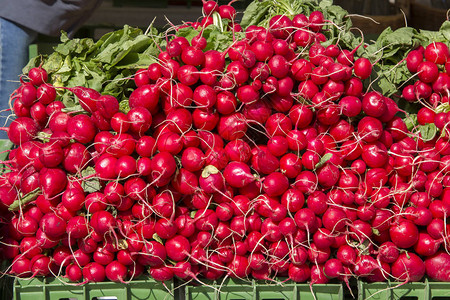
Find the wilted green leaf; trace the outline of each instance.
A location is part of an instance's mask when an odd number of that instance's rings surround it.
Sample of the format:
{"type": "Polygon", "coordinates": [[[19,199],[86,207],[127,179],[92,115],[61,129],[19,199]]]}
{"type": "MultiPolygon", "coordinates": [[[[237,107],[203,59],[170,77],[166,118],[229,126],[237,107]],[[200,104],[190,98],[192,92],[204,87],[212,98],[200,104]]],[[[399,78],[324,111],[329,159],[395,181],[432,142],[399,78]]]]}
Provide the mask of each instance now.
{"type": "Polygon", "coordinates": [[[83,190],[87,193],[93,193],[98,191],[101,189],[101,185],[99,179],[95,174],[96,174],[95,169],[92,167],[88,167],[81,171],[81,176],[84,178],[88,178],[82,180],[82,186],[83,190]]]}
{"type": "Polygon", "coordinates": [[[410,114],[403,119],[407,127],[408,131],[412,131],[417,125],[417,115],[414,114],[410,114]]]}
{"type": "Polygon", "coordinates": [[[332,153],[327,153],[323,155],[318,163],[316,164],[315,169],[319,169],[321,167],[330,159],[331,159],[332,155],[332,153]]]}
{"type": "Polygon", "coordinates": [[[119,106],[120,111],[126,114],[127,113],[128,113],[130,109],[128,100],[124,100],[120,102],[120,108],[119,106]]]}
{"type": "Polygon", "coordinates": [[[36,189],[30,192],[22,197],[20,197],[11,204],[8,209],[10,211],[18,211],[20,208],[21,207],[33,201],[41,194],[41,190],[40,188],[36,188],[36,189]]]}
{"type": "Polygon", "coordinates": [[[241,21],[240,24],[243,28],[246,28],[251,25],[257,25],[265,14],[266,14],[269,8],[270,2],[271,1],[254,1],[249,4],[245,10],[241,21]]]}
{"type": "Polygon", "coordinates": [[[439,30],[442,34],[447,40],[448,41],[450,41],[450,21],[445,21],[440,28],[440,30],[439,30]]]}
{"type": "Polygon", "coordinates": [[[433,123],[429,123],[427,124],[418,126],[421,136],[424,141],[429,141],[433,139],[437,133],[437,128],[435,124],[433,123]]]}

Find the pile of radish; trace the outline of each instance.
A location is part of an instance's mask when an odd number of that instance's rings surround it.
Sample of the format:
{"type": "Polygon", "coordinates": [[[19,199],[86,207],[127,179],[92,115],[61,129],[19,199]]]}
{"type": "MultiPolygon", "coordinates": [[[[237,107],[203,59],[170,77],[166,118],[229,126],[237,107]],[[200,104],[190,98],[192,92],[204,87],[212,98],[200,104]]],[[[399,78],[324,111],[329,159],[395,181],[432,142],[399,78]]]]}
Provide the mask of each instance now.
{"type": "Polygon", "coordinates": [[[105,281],[125,282],[145,274],[159,281],[171,280],[174,276],[187,281],[218,280],[229,277],[269,280],[286,277],[296,282],[323,283],[348,280],[354,277],[370,282],[391,280],[405,282],[422,280],[426,276],[434,280],[450,281],[450,269],[441,267],[450,264],[450,235],[447,214],[450,210],[450,151],[448,126],[450,114],[439,108],[448,106],[450,79],[450,53],[446,43],[434,43],[412,50],[405,59],[414,83],[403,88],[402,96],[405,100],[424,104],[412,126],[407,126],[409,117],[394,100],[370,88],[373,62],[357,54],[358,47],[343,50],[338,43],[324,46],[327,31],[334,26],[320,11],[288,17],[282,14],[272,17],[267,28],[252,25],[243,30],[235,21],[236,12],[231,5],[218,6],[213,0],[204,3],[205,16],[201,22],[182,26],[206,27],[214,22],[212,14],[230,22],[229,30],[238,36],[224,52],[208,49],[202,30],[190,40],[180,36],[170,36],[158,57],[158,62],[137,71],[133,79],[137,87],[129,94],[128,107],[114,97],[86,87],[60,87],[49,81],[46,70],[38,66],[23,77],[22,85],[11,97],[14,120],[6,130],[15,147],[10,152],[0,179],[2,258],[12,261],[6,273],[23,278],[38,276],[64,276],[76,283],[105,281]],[[72,94],[79,102],[77,109],[65,107],[59,96],[63,92],[72,94]],[[434,123],[439,134],[424,139],[418,126],[434,123]]]}

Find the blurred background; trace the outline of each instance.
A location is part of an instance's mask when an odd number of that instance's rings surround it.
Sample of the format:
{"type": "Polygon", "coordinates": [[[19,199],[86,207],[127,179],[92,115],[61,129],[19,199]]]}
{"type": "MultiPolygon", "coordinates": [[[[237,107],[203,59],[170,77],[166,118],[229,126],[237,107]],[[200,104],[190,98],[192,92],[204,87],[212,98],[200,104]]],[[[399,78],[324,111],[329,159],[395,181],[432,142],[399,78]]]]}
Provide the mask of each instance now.
{"type": "MultiPolygon", "coordinates": [[[[92,16],[83,28],[79,31],[78,35],[84,37],[88,36],[97,37],[113,29],[121,28],[125,24],[145,29],[152,21],[156,17],[154,24],[158,29],[162,29],[167,23],[166,18],[174,24],[180,24],[184,21],[195,21],[201,14],[201,0],[104,0],[101,6],[92,16]]],[[[351,13],[373,17],[379,24],[367,19],[353,16],[352,21],[366,33],[378,33],[388,26],[395,28],[405,26],[405,18],[409,27],[431,30],[437,30],[446,18],[447,11],[450,7],[450,0],[334,0],[335,4],[340,5],[351,13]]],[[[241,0],[232,4],[239,11],[243,11],[251,0],[241,0]]],[[[219,0],[219,4],[225,4],[230,1],[219,0]]]]}
{"type": "MultiPolygon", "coordinates": [[[[107,32],[121,28],[126,24],[145,30],[151,23],[159,30],[167,29],[168,20],[173,24],[180,24],[184,22],[192,22],[201,16],[201,0],[104,0],[100,7],[93,14],[80,30],[74,36],[80,38],[89,37],[97,39],[107,32]]],[[[413,27],[417,29],[438,30],[441,25],[447,18],[447,12],[450,8],[450,0],[333,0],[334,4],[340,5],[350,13],[353,24],[364,32],[366,38],[375,39],[387,26],[396,29],[405,26],[413,27]]],[[[40,54],[51,53],[53,46],[59,43],[59,39],[45,36],[38,36],[37,40],[30,48],[30,57],[40,54]]],[[[239,0],[231,4],[238,10],[238,19],[243,14],[240,14],[252,0],[239,0]]],[[[228,4],[229,0],[218,0],[219,4],[228,4]]]]}

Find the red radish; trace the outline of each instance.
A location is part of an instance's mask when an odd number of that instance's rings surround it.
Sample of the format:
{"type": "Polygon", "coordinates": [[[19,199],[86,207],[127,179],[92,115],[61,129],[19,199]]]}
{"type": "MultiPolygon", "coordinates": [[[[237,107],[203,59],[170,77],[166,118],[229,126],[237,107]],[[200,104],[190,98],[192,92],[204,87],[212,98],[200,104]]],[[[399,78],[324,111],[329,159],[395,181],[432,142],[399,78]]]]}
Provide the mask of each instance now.
{"type": "Polygon", "coordinates": [[[340,260],[336,259],[329,259],[324,265],[324,273],[327,277],[328,278],[335,278],[339,276],[344,273],[344,268],[340,260]]]}
{"type": "Polygon", "coordinates": [[[236,98],[233,93],[232,93],[228,91],[223,91],[219,93],[218,93],[216,97],[216,101],[215,106],[219,113],[224,115],[228,115],[236,110],[237,104],[236,98]]]}
{"type": "Polygon", "coordinates": [[[412,73],[416,73],[419,65],[423,60],[423,55],[420,51],[416,50],[413,50],[408,54],[406,58],[407,66],[408,70],[412,73]]]}
{"type": "Polygon", "coordinates": [[[156,149],[155,148],[155,144],[156,142],[154,138],[150,136],[143,136],[137,141],[135,151],[136,149],[137,154],[144,157],[149,157],[153,155],[156,149]]]}
{"type": "Polygon", "coordinates": [[[101,282],[105,280],[106,276],[105,268],[100,264],[95,262],[91,262],[91,263],[84,267],[83,270],[83,275],[85,282],[101,282]]]}
{"type": "Polygon", "coordinates": [[[408,220],[401,220],[396,223],[392,224],[389,230],[390,235],[392,240],[398,247],[406,249],[414,245],[417,241],[419,237],[418,227],[408,220]]]}
{"type": "Polygon", "coordinates": [[[62,170],[58,168],[43,168],[39,173],[39,178],[40,186],[42,190],[43,194],[46,199],[50,199],[55,196],[62,192],[65,188],[67,183],[67,177],[66,173],[62,170]]]}
{"type": "Polygon", "coordinates": [[[248,103],[243,107],[243,111],[242,112],[249,122],[250,121],[256,121],[256,122],[261,124],[266,122],[271,115],[271,107],[270,107],[268,102],[263,100],[259,100],[257,101],[252,103],[248,103]]]}
{"type": "Polygon", "coordinates": [[[34,257],[31,259],[31,271],[33,274],[33,276],[48,276],[50,273],[50,271],[54,265],[50,258],[50,257],[43,255],[39,255],[34,257]]]}
{"type": "Polygon", "coordinates": [[[125,278],[127,274],[127,267],[117,261],[114,261],[110,263],[105,267],[105,274],[108,279],[115,282],[121,282],[123,283],[125,278]]]}
{"type": "Polygon", "coordinates": [[[426,270],[425,264],[420,258],[420,257],[413,253],[402,253],[396,261],[392,265],[391,271],[393,276],[398,280],[405,281],[420,281],[425,274],[425,268],[426,270]]]}
{"type": "Polygon", "coordinates": [[[68,120],[67,125],[67,131],[70,136],[77,141],[83,144],[86,144],[90,142],[94,139],[96,133],[96,129],[94,124],[90,118],[86,115],[81,114],[72,117],[68,120]]]}
{"type": "Polygon", "coordinates": [[[35,137],[38,132],[38,126],[36,122],[32,119],[28,117],[20,117],[12,121],[8,128],[1,128],[7,131],[8,137],[10,141],[16,145],[19,145],[35,138],[35,137]]]}
{"type": "Polygon", "coordinates": [[[134,77],[134,81],[137,87],[139,87],[150,83],[150,79],[148,71],[148,69],[140,69],[135,73],[134,77]]]}
{"type": "Polygon", "coordinates": [[[116,220],[109,212],[101,210],[94,213],[93,214],[90,221],[90,224],[95,231],[96,232],[100,235],[102,236],[109,231],[111,231],[116,225],[116,220]]]}
{"type": "Polygon", "coordinates": [[[426,83],[430,83],[437,79],[439,72],[438,68],[435,63],[428,61],[426,61],[419,64],[417,69],[418,77],[422,82],[426,83]]]}
{"type": "Polygon", "coordinates": [[[170,177],[175,173],[176,169],[176,162],[174,158],[170,153],[166,152],[161,152],[157,154],[152,158],[151,170],[152,168],[152,177],[158,182],[170,177]]]}
{"type": "Polygon", "coordinates": [[[234,113],[229,115],[221,117],[217,126],[217,130],[220,136],[226,140],[230,141],[234,140],[239,139],[245,136],[247,129],[247,125],[245,116],[241,113],[234,113]]]}
{"type": "Polygon", "coordinates": [[[43,232],[50,238],[57,238],[62,236],[66,231],[66,224],[65,220],[64,220],[53,213],[48,213],[44,215],[40,221],[40,227],[43,232]]]}
{"type": "Polygon", "coordinates": [[[155,241],[151,241],[149,242],[144,244],[144,246],[142,250],[142,254],[140,255],[138,260],[141,264],[155,267],[157,266],[161,266],[166,258],[166,251],[164,246],[159,243],[155,241]]]}
{"type": "Polygon", "coordinates": [[[449,49],[447,45],[441,42],[431,42],[425,49],[424,55],[426,60],[433,63],[441,65],[445,64],[448,60],[450,56],[450,54],[449,49]]]}
{"type": "Polygon", "coordinates": [[[323,223],[324,227],[332,232],[338,231],[342,230],[345,226],[346,222],[346,217],[347,217],[344,211],[338,208],[329,207],[323,216],[323,223]]]}
{"type": "Polygon", "coordinates": [[[176,175],[172,183],[174,189],[184,195],[188,195],[193,194],[197,191],[198,187],[198,181],[197,176],[193,173],[183,168],[181,168],[176,175]]]}
{"type": "Polygon", "coordinates": [[[429,234],[420,232],[422,233],[419,233],[419,238],[417,242],[414,246],[414,252],[422,256],[426,256],[427,257],[436,254],[440,247],[441,242],[432,238],[429,234]]]}
{"type": "Polygon", "coordinates": [[[199,49],[204,50],[207,45],[207,39],[200,35],[196,35],[191,41],[192,46],[193,46],[199,49]]]}
{"type": "Polygon", "coordinates": [[[384,98],[379,92],[370,92],[365,95],[364,96],[362,100],[362,108],[365,113],[370,116],[375,118],[380,117],[385,113],[387,108],[385,103],[384,98]]]}
{"type": "Polygon", "coordinates": [[[56,90],[53,85],[49,84],[41,84],[37,89],[37,98],[40,103],[47,106],[47,105],[51,103],[56,99],[56,94],[57,96],[56,90]]]}
{"type": "Polygon", "coordinates": [[[198,171],[202,169],[205,163],[205,159],[204,154],[201,150],[195,147],[189,147],[184,150],[181,158],[181,162],[184,168],[192,172],[194,172],[198,171]]]}
{"type": "Polygon", "coordinates": [[[39,147],[39,159],[43,165],[45,167],[49,168],[53,168],[57,166],[63,161],[64,155],[63,149],[62,149],[60,145],[54,142],[48,142],[50,143],[45,143],[43,146],[39,147]]]}
{"type": "Polygon", "coordinates": [[[443,268],[450,260],[450,255],[443,251],[439,251],[439,252],[432,256],[426,259],[425,262],[426,275],[432,279],[446,282],[450,282],[450,274],[447,268],[443,268]]]}
{"type": "Polygon", "coordinates": [[[48,74],[46,70],[41,67],[34,67],[29,70],[28,74],[29,80],[30,78],[30,83],[36,86],[39,86],[47,82],[48,78],[48,74]]]}
{"type": "Polygon", "coordinates": [[[370,61],[366,58],[362,57],[356,60],[354,64],[354,69],[355,75],[364,80],[370,77],[372,70],[372,65],[370,61]]]}
{"type": "Polygon", "coordinates": [[[161,266],[159,267],[154,267],[150,268],[149,272],[150,274],[155,280],[160,281],[167,281],[172,279],[174,275],[174,274],[171,268],[165,266],[161,266]]]}
{"type": "Polygon", "coordinates": [[[213,107],[216,101],[216,94],[213,88],[208,85],[201,85],[197,87],[196,87],[193,94],[193,100],[197,107],[204,108],[209,108],[213,107]]]}
{"type": "Polygon", "coordinates": [[[246,104],[251,104],[259,100],[259,92],[255,90],[252,86],[248,85],[244,85],[240,87],[239,87],[237,91],[237,99],[246,104]]]}
{"type": "Polygon", "coordinates": [[[177,261],[182,261],[186,258],[190,251],[190,244],[186,237],[179,235],[176,236],[168,240],[165,245],[167,254],[168,257],[173,260],[179,262],[177,261]]]}
{"type": "Polygon", "coordinates": [[[327,162],[324,166],[319,169],[317,173],[318,183],[324,187],[329,188],[333,186],[338,182],[339,178],[339,172],[338,168],[334,165],[327,162]]]}
{"type": "Polygon", "coordinates": [[[223,174],[224,178],[227,183],[233,187],[239,188],[243,187],[247,185],[255,180],[255,178],[252,174],[250,168],[245,163],[239,162],[230,162],[225,168],[223,174]]]}
{"type": "Polygon", "coordinates": [[[82,269],[76,264],[71,264],[66,267],[66,271],[65,275],[69,280],[73,282],[77,282],[81,280],[83,276],[82,269]]]}
{"type": "Polygon", "coordinates": [[[302,169],[302,162],[300,158],[295,154],[291,153],[287,153],[287,154],[281,157],[280,160],[280,171],[285,174],[288,178],[296,178],[300,173],[302,169]]]}
{"type": "Polygon", "coordinates": [[[198,108],[196,109],[195,109],[192,115],[193,123],[194,127],[201,130],[205,131],[209,131],[213,130],[216,126],[220,119],[220,118],[219,114],[212,109],[202,109],[198,108]]]}
{"type": "Polygon", "coordinates": [[[346,96],[341,99],[339,103],[341,109],[343,114],[349,117],[354,117],[358,115],[361,111],[362,107],[361,101],[357,97],[353,96],[346,96]]]}
{"type": "Polygon", "coordinates": [[[130,131],[139,135],[140,136],[144,135],[144,134],[150,127],[152,123],[152,116],[148,109],[147,109],[143,107],[135,107],[130,110],[127,114],[127,116],[130,122],[130,131]]]}
{"type": "Polygon", "coordinates": [[[88,234],[88,226],[86,218],[82,216],[75,216],[68,221],[66,229],[68,234],[69,234],[70,238],[77,239],[86,237],[88,234]]]}
{"type": "Polygon", "coordinates": [[[202,52],[203,51],[192,46],[189,46],[182,50],[181,57],[182,60],[184,64],[195,66],[199,66],[203,64],[205,57],[204,53],[202,52]]]}
{"type": "Polygon", "coordinates": [[[30,107],[36,102],[37,98],[37,91],[35,87],[33,85],[29,84],[26,84],[22,86],[20,91],[21,95],[20,100],[26,107],[30,107]]]}
{"type": "Polygon", "coordinates": [[[102,211],[102,210],[106,209],[106,202],[104,198],[104,194],[99,192],[93,192],[95,193],[88,194],[85,199],[84,205],[86,209],[89,213],[94,213],[98,211],[102,211]]]}
{"type": "Polygon", "coordinates": [[[96,101],[101,95],[100,93],[93,89],[79,86],[75,87],[69,88],[66,88],[73,93],[78,97],[80,104],[83,108],[85,110],[90,113],[93,113],[96,109],[96,101]]]}

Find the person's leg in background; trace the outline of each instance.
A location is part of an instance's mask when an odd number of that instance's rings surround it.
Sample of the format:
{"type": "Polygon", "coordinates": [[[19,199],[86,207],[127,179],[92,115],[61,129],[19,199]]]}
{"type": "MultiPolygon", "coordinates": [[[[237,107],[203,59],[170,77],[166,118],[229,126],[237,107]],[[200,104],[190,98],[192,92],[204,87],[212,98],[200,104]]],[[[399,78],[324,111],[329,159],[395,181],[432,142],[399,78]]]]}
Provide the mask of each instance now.
{"type": "MultiPolygon", "coordinates": [[[[11,94],[20,86],[19,78],[22,73],[22,68],[29,62],[29,46],[37,36],[36,32],[21,27],[10,21],[0,18],[0,126],[4,126],[12,112],[7,110],[9,106],[8,102],[11,94]]],[[[0,139],[7,138],[6,134],[2,131],[0,134],[0,139]]]]}

